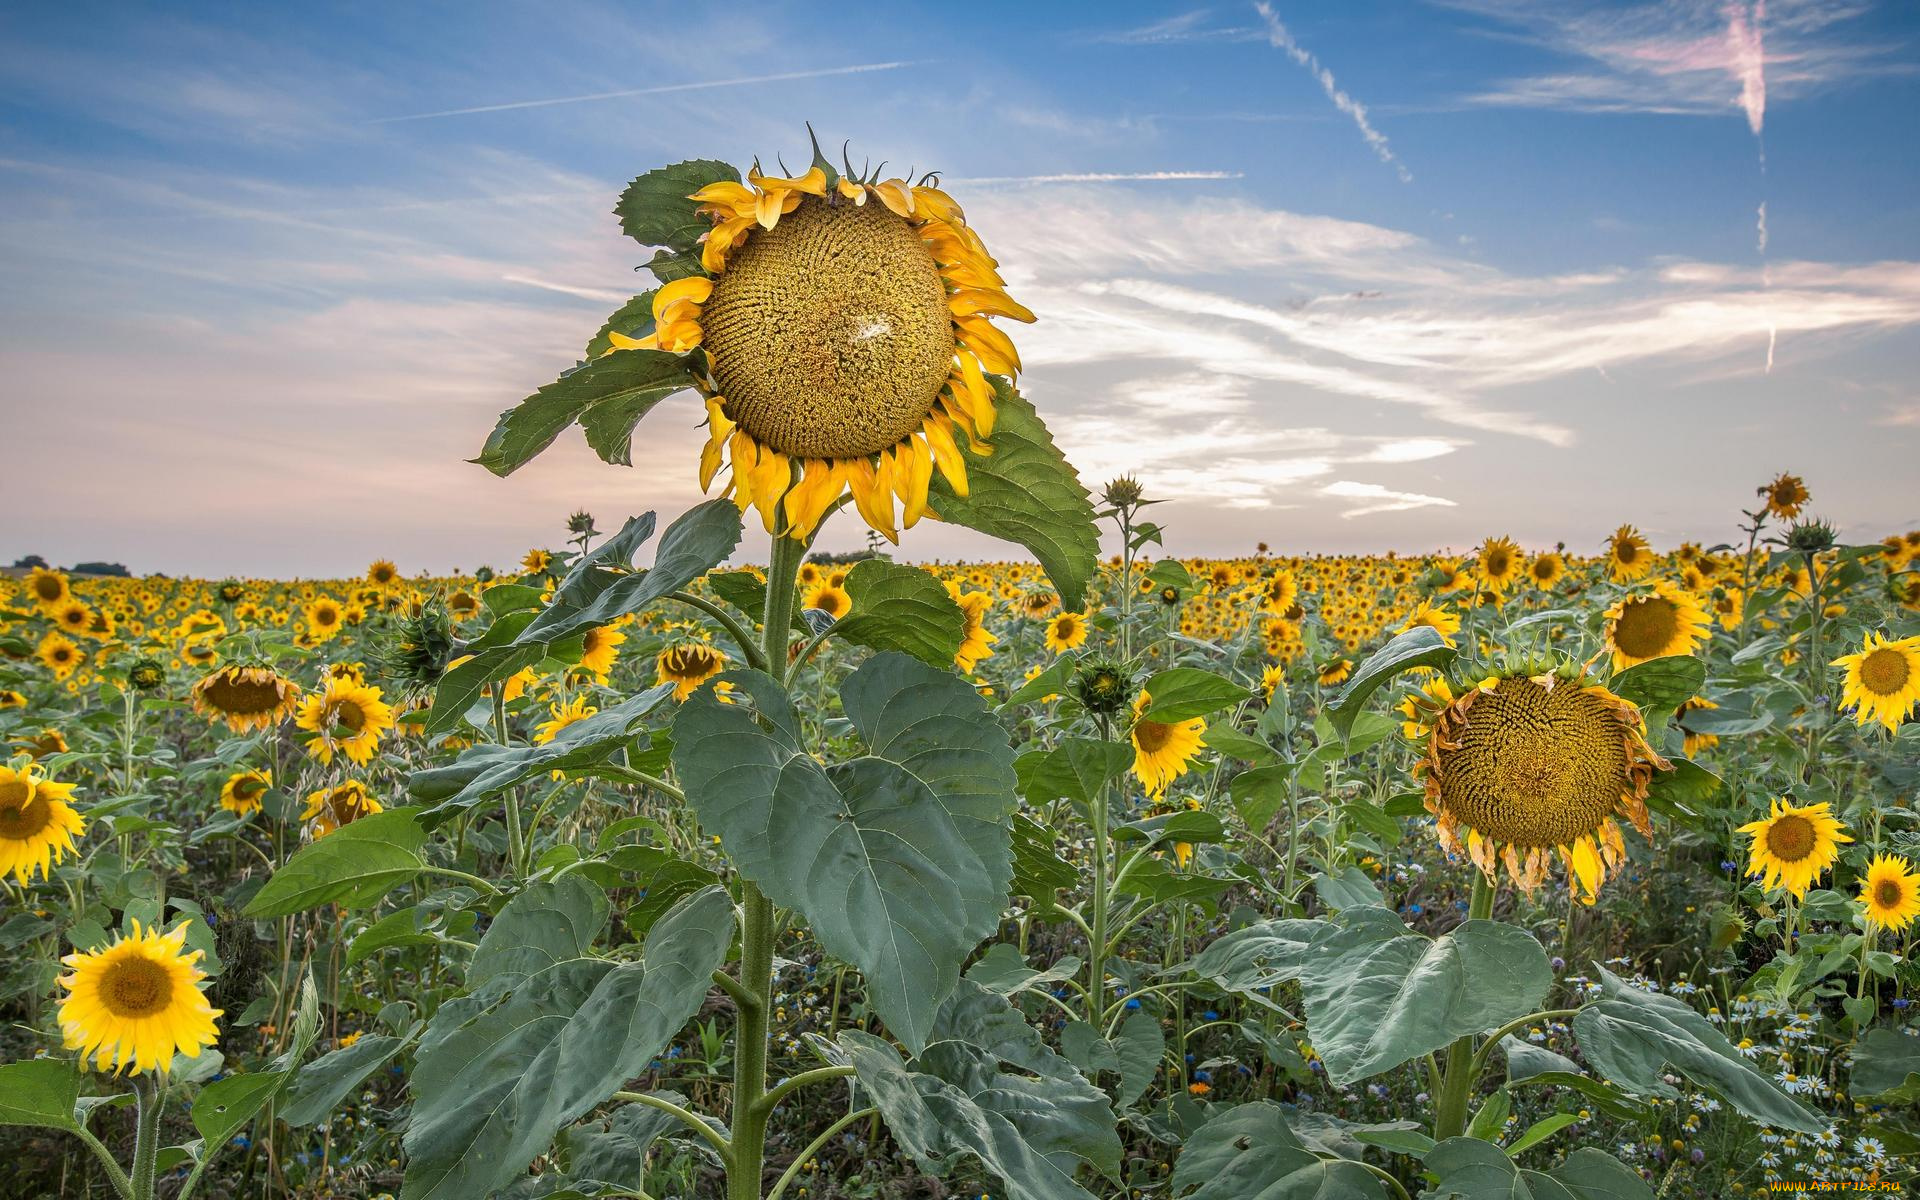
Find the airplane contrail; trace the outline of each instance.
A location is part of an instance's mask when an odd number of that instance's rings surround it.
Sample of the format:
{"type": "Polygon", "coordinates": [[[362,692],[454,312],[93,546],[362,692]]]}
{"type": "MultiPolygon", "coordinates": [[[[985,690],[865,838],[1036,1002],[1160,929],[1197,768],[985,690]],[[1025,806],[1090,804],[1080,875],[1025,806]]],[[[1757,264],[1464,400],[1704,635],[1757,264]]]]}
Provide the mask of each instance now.
{"type": "Polygon", "coordinates": [[[1320,63],[1316,56],[1299,44],[1265,0],[1257,0],[1254,6],[1267,25],[1267,39],[1270,45],[1283,51],[1315,78],[1333,105],[1353,120],[1365,140],[1382,162],[1392,166],[1403,183],[1412,182],[1411,172],[1393,155],[1387,138],[1371,125],[1365,105],[1356,100],[1338,86],[1332,73],[1320,63]]]}
{"type": "Polygon", "coordinates": [[[914,65],[914,60],[864,64],[719,80],[682,83],[578,95],[501,103],[370,119],[369,124],[399,123],[457,116],[498,112],[652,95],[892,70],[914,65]]]}

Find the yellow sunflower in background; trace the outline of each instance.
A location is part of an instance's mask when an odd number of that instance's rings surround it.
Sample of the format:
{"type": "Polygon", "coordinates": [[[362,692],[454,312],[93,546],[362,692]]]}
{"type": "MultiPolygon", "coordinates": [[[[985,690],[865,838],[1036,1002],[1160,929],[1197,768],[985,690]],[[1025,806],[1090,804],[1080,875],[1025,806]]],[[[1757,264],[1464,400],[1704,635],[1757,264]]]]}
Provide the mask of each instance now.
{"type": "Polygon", "coordinates": [[[36,649],[36,656],[52,673],[57,680],[66,680],[86,661],[86,655],[77,644],[57,631],[49,631],[40,641],[36,649]]]}
{"type": "Polygon", "coordinates": [[[521,563],[521,570],[523,575],[544,575],[550,571],[552,563],[552,557],[549,551],[542,549],[531,549],[526,553],[521,563]]]}
{"type": "Polygon", "coordinates": [[[384,590],[394,586],[399,579],[398,567],[392,561],[381,559],[370,564],[365,575],[366,580],[376,588],[384,590]]]}
{"type": "Polygon", "coordinates": [[[667,647],[656,658],[656,683],[670,683],[674,685],[674,699],[684,701],[703,683],[725,669],[728,659],[722,651],[704,642],[693,641],[667,647]]]}
{"type": "Polygon", "coordinates": [[[70,586],[67,576],[60,572],[41,567],[33,567],[25,580],[25,594],[44,611],[51,612],[55,606],[67,600],[71,596],[70,586]]]}
{"type": "Polygon", "coordinates": [[[0,875],[11,874],[19,885],[25,886],[35,874],[47,879],[51,868],[75,850],[75,839],[84,834],[86,822],[69,803],[75,784],[54,782],[41,776],[39,768],[22,759],[14,765],[0,765],[0,875]]]}
{"type": "Polygon", "coordinates": [[[1045,632],[1045,644],[1050,651],[1057,655],[1079,647],[1086,641],[1088,630],[1086,615],[1080,612],[1062,612],[1055,615],[1048,621],[1045,632]]]}
{"type": "Polygon", "coordinates": [[[76,599],[70,598],[54,606],[50,614],[55,624],[63,631],[70,634],[81,635],[86,633],[94,620],[94,613],[86,604],[76,599]]]}
{"type": "Polygon", "coordinates": [[[1654,557],[1648,543],[1632,525],[1622,524],[1609,539],[1606,555],[1608,575],[1613,581],[1623,583],[1638,580],[1650,572],[1654,564],[1654,557]]]}
{"type": "Polygon", "coordinates": [[[847,614],[851,607],[850,595],[841,587],[823,578],[803,591],[801,604],[804,609],[814,609],[823,612],[837,620],[847,614]]]}
{"type": "Polygon", "coordinates": [[[1904,931],[1920,914],[1920,874],[1916,874],[1909,860],[1899,855],[1881,854],[1872,859],[1866,873],[1859,882],[1859,900],[1863,907],[1863,917],[1870,929],[1886,929],[1896,932],[1904,931]]]}
{"type": "Polygon", "coordinates": [[[1299,596],[1298,580],[1290,571],[1277,570],[1260,586],[1262,607],[1266,612],[1284,616],[1295,607],[1299,596]]]}
{"type": "Polygon", "coordinates": [[[1151,704],[1151,695],[1143,690],[1136,698],[1133,708],[1134,719],[1129,737],[1135,751],[1133,772],[1153,798],[1163,796],[1170,783],[1187,772],[1191,763],[1201,750],[1206,721],[1198,717],[1176,722],[1159,722],[1143,716],[1151,704]]]}
{"type": "Polygon", "coordinates": [[[208,718],[222,721],[235,733],[272,727],[294,711],[303,689],[268,667],[229,665],[207,675],[193,685],[189,694],[195,711],[208,718]]]}
{"type": "Polygon", "coordinates": [[[345,608],[336,600],[325,596],[314,599],[303,608],[307,631],[316,643],[328,641],[337,635],[346,622],[347,616],[345,608]]]}
{"type": "Polygon", "coordinates": [[[1750,860],[1746,875],[1762,877],[1765,888],[1783,887],[1795,897],[1803,897],[1818,876],[1828,870],[1838,858],[1840,845],[1854,840],[1831,814],[1829,802],[1796,807],[1785,798],[1773,800],[1769,817],[1743,825],[1737,831],[1751,837],[1750,860]]]}
{"type": "Polygon", "coordinates": [[[307,744],[308,754],[329,765],[336,753],[342,753],[355,764],[364,766],[371,760],[383,735],[395,728],[393,711],[381,698],[381,690],[350,679],[328,678],[323,691],[309,695],[299,703],[296,727],[316,735],[307,744]]]}
{"type": "Polygon", "coordinates": [[[840,496],[849,491],[867,524],[891,540],[929,513],[928,485],[936,469],[958,496],[968,495],[961,440],[984,455],[996,419],[993,373],[1011,378],[1020,370],[1019,354],[991,318],[1031,321],[1034,315],[1008,297],[996,264],[951,197],[929,182],[836,175],[816,152],[816,164],[798,178],[767,177],[755,166],[744,183],[717,180],[690,195],[715,225],[702,239],[701,274],[661,286],[652,303],[656,331],[641,340],[611,334],[612,349],[704,350],[710,435],[699,469],[704,490],[726,461],[733,469],[728,487],[742,512],[757,507],[767,529],[805,539],[840,496]]]}
{"type": "Polygon", "coordinates": [[[1504,594],[1521,574],[1522,556],[1516,543],[1506,537],[1488,537],[1479,550],[1476,571],[1477,578],[1484,587],[1495,593],[1504,594]]]}
{"type": "Polygon", "coordinates": [[[1450,702],[1430,719],[1424,756],[1417,769],[1425,778],[1426,808],[1435,815],[1437,836],[1448,853],[1464,853],[1491,879],[1500,863],[1518,886],[1529,894],[1547,879],[1551,854],[1558,854],[1587,904],[1593,901],[1609,870],[1623,860],[1624,846],[1615,817],[1624,816],[1645,836],[1652,836],[1645,801],[1653,774],[1670,766],[1648,743],[1638,708],[1603,687],[1551,674],[1492,676],[1450,702]]]}
{"type": "Polygon", "coordinates": [[[972,673],[979,662],[993,655],[992,645],[998,641],[997,636],[986,629],[985,619],[992,606],[992,597],[986,592],[963,592],[957,582],[949,581],[946,586],[950,594],[962,612],[964,621],[962,642],[955,656],[955,664],[965,673],[972,673]]]}
{"type": "Polygon", "coordinates": [[[309,823],[313,838],[323,837],[356,820],[382,812],[384,806],[369,793],[363,783],[351,780],[336,786],[310,792],[300,820],[309,823]]]}
{"type": "Polygon", "coordinates": [[[219,797],[219,804],[222,809],[240,815],[261,811],[263,807],[262,799],[272,785],[272,772],[265,770],[244,770],[230,774],[222,786],[219,797]]]}
{"type": "MultiPolygon", "coordinates": [[[[536,744],[546,744],[551,742],[565,729],[596,714],[598,709],[588,704],[586,696],[582,695],[565,704],[549,704],[550,719],[536,726],[534,738],[536,744]]],[[[557,779],[561,772],[554,772],[557,779]]]]}
{"type": "Polygon", "coordinates": [[[1461,618],[1443,605],[1434,603],[1431,599],[1422,599],[1419,605],[1398,628],[1398,632],[1406,632],[1416,627],[1429,627],[1439,633],[1447,646],[1455,645],[1453,636],[1461,627],[1461,618]]]}
{"type": "Polygon", "coordinates": [[[1553,551],[1547,551],[1535,557],[1528,565],[1527,576],[1536,587],[1542,590],[1551,590],[1565,573],[1565,562],[1562,555],[1553,551]]]}
{"type": "Polygon", "coordinates": [[[1861,651],[1834,660],[1833,665],[1845,668],[1842,706],[1854,709],[1856,722],[1862,726],[1876,721],[1890,731],[1897,730],[1920,699],[1920,636],[1889,641],[1880,631],[1866,634],[1861,651]]]}
{"type": "Polygon", "coordinates": [[[1783,472],[1772,481],[1757,489],[1757,495],[1763,499],[1765,512],[1783,520],[1791,520],[1798,517],[1803,507],[1810,499],[1810,495],[1801,477],[1783,472]]]}
{"type": "Polygon", "coordinates": [[[1350,677],[1354,664],[1350,658],[1338,657],[1321,664],[1318,670],[1318,682],[1324,687],[1335,686],[1345,682],[1350,677]]]}
{"type": "Polygon", "coordinates": [[[1697,712],[1714,710],[1720,707],[1717,703],[1704,697],[1695,696],[1682,703],[1675,712],[1673,719],[1683,732],[1683,753],[1692,759],[1699,751],[1719,746],[1719,736],[1709,733],[1698,733],[1687,726],[1686,721],[1689,716],[1697,712]]]}
{"type": "Polygon", "coordinates": [[[58,1004],[58,1017],[66,1047],[80,1050],[82,1059],[91,1057],[97,1070],[170,1071],[176,1055],[194,1058],[219,1039],[215,1019],[224,1013],[211,1007],[199,986],[207,977],[197,966],[203,952],[185,950],[186,921],[163,935],[134,921],[132,934],[99,951],[71,953],[60,960],[71,972],[58,978],[67,993],[58,1004]]]}
{"type": "Polygon", "coordinates": [[[626,635],[609,626],[589,628],[584,637],[580,665],[585,668],[604,682],[618,659],[619,653],[618,647],[626,641],[626,635]]]}
{"type": "Polygon", "coordinates": [[[1605,613],[1605,637],[1615,670],[1622,670],[1639,663],[1668,656],[1692,654],[1695,648],[1711,636],[1711,624],[1697,597],[1661,579],[1648,592],[1624,597],[1614,603],[1605,613]]]}

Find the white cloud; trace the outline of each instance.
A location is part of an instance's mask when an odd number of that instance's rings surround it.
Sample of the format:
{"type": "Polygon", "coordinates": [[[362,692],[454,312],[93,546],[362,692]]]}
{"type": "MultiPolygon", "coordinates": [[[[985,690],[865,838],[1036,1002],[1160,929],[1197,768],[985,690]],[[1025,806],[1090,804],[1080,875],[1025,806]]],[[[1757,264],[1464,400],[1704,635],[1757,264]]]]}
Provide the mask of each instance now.
{"type": "Polygon", "coordinates": [[[1345,509],[1340,515],[1348,519],[1371,514],[1402,511],[1426,507],[1455,507],[1457,502],[1445,498],[1415,493],[1394,491],[1377,484],[1340,480],[1319,489],[1319,494],[1329,497],[1353,500],[1359,503],[1345,509]]]}

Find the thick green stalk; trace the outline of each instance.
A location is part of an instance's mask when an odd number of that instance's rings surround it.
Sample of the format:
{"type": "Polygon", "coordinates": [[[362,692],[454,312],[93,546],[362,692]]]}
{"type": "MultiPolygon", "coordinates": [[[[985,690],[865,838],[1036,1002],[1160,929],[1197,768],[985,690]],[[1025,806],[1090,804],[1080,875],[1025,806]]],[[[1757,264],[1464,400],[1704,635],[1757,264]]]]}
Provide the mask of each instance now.
{"type": "Polygon", "coordinates": [[[160,1124],[164,1105],[165,1088],[152,1075],[143,1072],[133,1076],[136,1101],[136,1140],[131,1185],[132,1200],[153,1200],[160,1124]]]}
{"type": "MultiPolygon", "coordinates": [[[[775,941],[774,907],[752,881],[743,879],[743,928],[740,982],[747,995],[740,1003],[736,1037],[731,1136],[732,1156],[728,1171],[728,1200],[760,1200],[769,1107],[761,1103],[766,1091],[772,961],[775,941]]],[[[767,573],[767,591],[763,617],[764,659],[769,672],[783,673],[786,665],[797,575],[808,544],[802,540],[776,534],[767,573]]]]}
{"type": "MultiPolygon", "coordinates": [[[[1108,829],[1110,784],[1099,788],[1091,799],[1093,858],[1093,884],[1089,936],[1089,977],[1087,991],[1087,1021],[1097,1029],[1103,1025],[1104,1005],[1104,962],[1108,940],[1109,879],[1108,874],[1108,829]]],[[[1111,740],[1111,724],[1103,717],[1100,723],[1103,738],[1111,740]]]]}
{"type": "MultiPolygon", "coordinates": [[[[1467,1110],[1478,1074],[1475,1068],[1475,1037],[1470,1034],[1457,1039],[1448,1049],[1436,1102],[1433,1138],[1438,1141],[1461,1135],[1467,1127],[1467,1110]]],[[[1493,908],[1494,886],[1486,874],[1475,868],[1468,920],[1489,919],[1493,908]]]]}

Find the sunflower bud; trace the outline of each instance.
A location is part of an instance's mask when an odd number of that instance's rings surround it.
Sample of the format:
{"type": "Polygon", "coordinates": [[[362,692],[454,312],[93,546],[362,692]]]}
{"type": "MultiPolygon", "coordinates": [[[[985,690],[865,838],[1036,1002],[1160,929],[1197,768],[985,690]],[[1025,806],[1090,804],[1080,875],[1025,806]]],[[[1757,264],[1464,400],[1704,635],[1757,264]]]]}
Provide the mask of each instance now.
{"type": "Polygon", "coordinates": [[[163,686],[166,680],[166,666],[159,660],[149,656],[135,661],[129,668],[127,674],[127,683],[136,690],[143,692],[152,692],[163,686]]]}
{"type": "Polygon", "coordinates": [[[1098,658],[1085,661],[1076,672],[1074,685],[1075,695],[1089,712],[1103,716],[1112,716],[1126,708],[1133,690],[1130,673],[1120,664],[1109,659],[1098,658]]]}
{"type": "Polygon", "coordinates": [[[569,517],[567,525],[569,532],[577,537],[591,537],[598,536],[598,532],[594,525],[594,519],[591,514],[584,511],[577,511],[569,517]]]}
{"type": "Polygon", "coordinates": [[[443,675],[457,648],[451,629],[450,615],[445,605],[437,600],[418,607],[418,611],[403,615],[396,623],[391,640],[380,653],[381,672],[396,681],[404,691],[423,692],[433,687],[443,675]]]}
{"type": "Polygon", "coordinates": [[[1797,521],[1789,528],[1785,543],[1790,551],[1807,555],[1814,555],[1831,549],[1837,543],[1837,531],[1831,524],[1819,519],[1809,519],[1804,521],[1797,521]]]}
{"type": "Polygon", "coordinates": [[[1131,476],[1124,476],[1108,482],[1103,492],[1102,500],[1105,505],[1119,509],[1130,509],[1140,505],[1144,496],[1144,490],[1141,484],[1131,476]]]}

